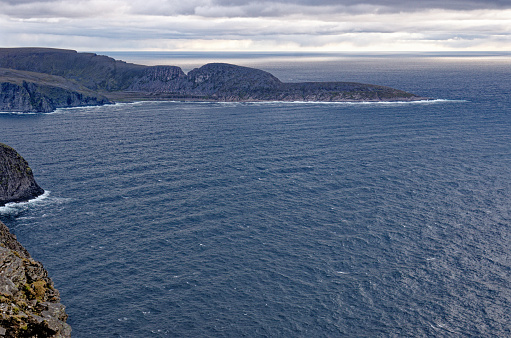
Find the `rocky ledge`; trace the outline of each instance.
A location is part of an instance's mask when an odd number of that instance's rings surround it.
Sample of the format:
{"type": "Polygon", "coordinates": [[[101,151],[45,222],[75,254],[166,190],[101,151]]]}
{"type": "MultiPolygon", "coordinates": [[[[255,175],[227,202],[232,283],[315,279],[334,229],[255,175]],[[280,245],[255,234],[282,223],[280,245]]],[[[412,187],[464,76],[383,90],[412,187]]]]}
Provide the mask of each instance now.
{"type": "Polygon", "coordinates": [[[44,190],[37,184],[33,176],[33,173],[26,160],[12,148],[4,144],[0,143],[0,206],[10,202],[19,202],[31,199],[43,194],[44,190]]]}

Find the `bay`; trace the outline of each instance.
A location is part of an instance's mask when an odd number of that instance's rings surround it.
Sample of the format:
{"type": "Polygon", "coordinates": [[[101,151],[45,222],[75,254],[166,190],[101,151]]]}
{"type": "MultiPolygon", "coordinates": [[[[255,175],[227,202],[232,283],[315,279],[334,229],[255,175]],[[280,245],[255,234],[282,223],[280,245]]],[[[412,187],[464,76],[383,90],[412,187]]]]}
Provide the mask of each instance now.
{"type": "Polygon", "coordinates": [[[238,58],[242,63],[270,71],[284,81],[356,81],[386,85],[438,99],[432,102],[379,104],[151,102],[59,110],[51,114],[0,114],[0,141],[14,147],[28,160],[40,185],[50,193],[35,201],[0,208],[0,217],[36,259],[44,263],[61,294],[75,337],[143,337],[154,336],[209,337],[269,336],[278,337],[391,336],[509,336],[510,280],[511,112],[510,107],[511,61],[508,56],[390,56],[313,58],[307,55],[294,58],[238,58]]]}

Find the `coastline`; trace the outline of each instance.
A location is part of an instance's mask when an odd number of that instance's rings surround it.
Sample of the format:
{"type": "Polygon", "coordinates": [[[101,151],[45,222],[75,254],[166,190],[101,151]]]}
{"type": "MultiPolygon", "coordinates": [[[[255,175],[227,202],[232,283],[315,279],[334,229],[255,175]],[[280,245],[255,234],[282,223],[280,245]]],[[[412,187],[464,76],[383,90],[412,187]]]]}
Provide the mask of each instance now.
{"type": "Polygon", "coordinates": [[[117,102],[176,100],[183,101],[214,102],[242,102],[293,101],[316,102],[366,102],[420,101],[428,98],[386,86],[344,81],[308,82],[282,81],[269,72],[260,69],[226,63],[209,63],[185,73],[179,66],[149,66],[127,63],[107,56],[59,49],[43,48],[0,48],[0,110],[12,112],[51,112],[58,108],[102,105],[117,102]]]}

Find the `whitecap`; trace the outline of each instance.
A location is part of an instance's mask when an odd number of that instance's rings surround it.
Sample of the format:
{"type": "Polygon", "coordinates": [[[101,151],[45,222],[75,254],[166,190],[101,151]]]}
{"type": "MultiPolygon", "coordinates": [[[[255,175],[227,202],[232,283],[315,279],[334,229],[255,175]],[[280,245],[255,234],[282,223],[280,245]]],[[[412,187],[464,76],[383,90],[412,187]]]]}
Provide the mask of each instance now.
{"type": "Polygon", "coordinates": [[[271,103],[299,104],[306,104],[329,105],[347,105],[351,106],[356,105],[407,105],[426,104],[430,104],[448,102],[469,102],[466,100],[461,100],[439,99],[422,99],[424,100],[402,101],[332,101],[334,102],[326,101],[284,101],[280,102],[276,101],[271,103]]]}
{"type": "Polygon", "coordinates": [[[214,103],[224,105],[274,105],[278,104],[293,105],[342,105],[350,105],[348,106],[357,105],[404,105],[425,104],[429,104],[453,102],[470,102],[466,100],[448,99],[422,99],[424,100],[384,101],[305,101],[301,100],[289,101],[254,101],[232,102],[214,102],[216,101],[209,102],[205,102],[187,101],[187,103],[214,103]]]}
{"type": "Polygon", "coordinates": [[[170,331],[167,330],[157,329],[155,330],[151,330],[151,333],[155,334],[159,334],[162,333],[166,334],[170,331]]]}
{"type": "Polygon", "coordinates": [[[13,115],[35,115],[40,113],[32,112],[8,112],[0,111],[0,114],[13,115]]]}
{"type": "Polygon", "coordinates": [[[47,190],[41,195],[35,198],[28,201],[22,202],[11,202],[4,205],[0,207],[0,214],[7,215],[16,215],[28,209],[34,205],[40,204],[48,198],[51,192],[47,190]]]}
{"type": "Polygon", "coordinates": [[[384,105],[388,106],[403,105],[431,104],[461,102],[470,102],[466,100],[444,99],[423,99],[425,100],[405,101],[332,101],[305,101],[301,100],[291,101],[210,101],[197,101],[189,100],[179,101],[173,100],[151,101],[118,102],[111,104],[73,107],[61,108],[57,108],[55,111],[47,113],[18,113],[21,114],[43,114],[47,115],[54,114],[60,114],[76,110],[86,109],[87,110],[97,110],[106,107],[117,107],[143,105],[167,103],[175,104],[208,105],[216,105],[221,107],[232,106],[263,106],[286,105],[323,105],[346,106],[369,105],[384,105]]]}
{"type": "Polygon", "coordinates": [[[117,104],[106,104],[104,105],[94,105],[86,106],[66,107],[58,108],[51,112],[43,113],[40,114],[49,115],[60,114],[67,113],[72,111],[81,110],[91,110],[96,109],[96,110],[106,106],[112,106],[117,104]]]}

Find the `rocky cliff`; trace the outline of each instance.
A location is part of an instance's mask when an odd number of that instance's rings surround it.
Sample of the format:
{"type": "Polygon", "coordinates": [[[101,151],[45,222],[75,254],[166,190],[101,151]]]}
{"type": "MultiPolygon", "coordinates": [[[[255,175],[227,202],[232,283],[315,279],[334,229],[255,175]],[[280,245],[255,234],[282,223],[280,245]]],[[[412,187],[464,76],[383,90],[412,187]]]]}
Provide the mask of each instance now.
{"type": "Polygon", "coordinates": [[[0,68],[0,111],[17,112],[50,112],[58,108],[106,104],[110,102],[107,98],[74,82],[58,76],[31,72],[0,68]]]}
{"type": "Polygon", "coordinates": [[[0,337],[71,337],[71,327],[66,323],[67,317],[64,306],[60,302],[60,297],[42,264],[32,259],[29,254],[17,240],[15,236],[11,234],[6,226],[0,221],[0,337]]]}
{"type": "Polygon", "coordinates": [[[36,182],[33,176],[33,173],[26,160],[22,157],[12,148],[4,144],[0,143],[0,206],[4,205],[9,202],[15,202],[26,201],[36,197],[44,193],[44,191],[36,182]]]}
{"type": "Polygon", "coordinates": [[[416,95],[389,87],[349,82],[322,82],[284,83],[270,73],[257,69],[229,64],[219,63],[212,63],[192,70],[186,75],[179,67],[169,66],[150,67],[146,70],[147,75],[133,83],[124,92],[114,91],[104,94],[114,99],[122,99],[124,94],[129,94],[133,100],[138,97],[148,99],[188,99],[208,101],[228,101],[232,102],[255,101],[316,101],[320,102],[371,101],[409,101],[425,99],[416,95]]]}

